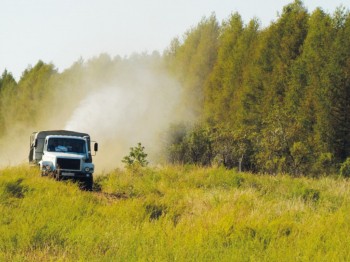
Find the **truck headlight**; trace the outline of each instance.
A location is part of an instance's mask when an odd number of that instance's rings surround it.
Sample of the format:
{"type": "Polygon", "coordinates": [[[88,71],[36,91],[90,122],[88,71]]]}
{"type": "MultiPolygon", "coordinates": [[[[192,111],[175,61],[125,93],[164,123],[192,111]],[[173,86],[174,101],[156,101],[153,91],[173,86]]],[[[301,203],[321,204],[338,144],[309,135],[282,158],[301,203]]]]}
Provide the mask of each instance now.
{"type": "Polygon", "coordinates": [[[90,168],[89,167],[85,167],[85,172],[90,172],[90,168]]]}
{"type": "Polygon", "coordinates": [[[45,165],[44,168],[46,171],[51,171],[51,166],[49,165],[45,165]]]}

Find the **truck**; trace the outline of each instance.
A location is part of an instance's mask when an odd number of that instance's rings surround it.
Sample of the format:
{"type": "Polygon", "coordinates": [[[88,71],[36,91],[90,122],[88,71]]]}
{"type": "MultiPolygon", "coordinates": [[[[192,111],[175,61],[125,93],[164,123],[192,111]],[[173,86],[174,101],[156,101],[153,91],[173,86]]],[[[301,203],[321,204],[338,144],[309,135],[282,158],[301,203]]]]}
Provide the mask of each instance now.
{"type": "MultiPolygon", "coordinates": [[[[56,180],[73,179],[82,182],[83,187],[88,190],[92,190],[93,186],[93,181],[94,165],[92,160],[91,147],[92,140],[91,142],[89,134],[65,130],[49,130],[43,131],[33,132],[30,137],[29,164],[39,166],[42,176],[49,176],[55,178],[56,180]]],[[[94,156],[98,150],[98,143],[94,142],[94,156]]]]}

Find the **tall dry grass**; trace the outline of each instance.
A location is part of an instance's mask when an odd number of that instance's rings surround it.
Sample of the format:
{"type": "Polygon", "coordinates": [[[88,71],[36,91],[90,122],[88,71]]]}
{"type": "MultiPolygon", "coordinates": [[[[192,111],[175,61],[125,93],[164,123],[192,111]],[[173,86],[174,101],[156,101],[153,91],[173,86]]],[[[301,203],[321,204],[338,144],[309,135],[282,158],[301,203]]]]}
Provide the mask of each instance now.
{"type": "Polygon", "coordinates": [[[57,182],[40,176],[38,170],[22,166],[0,170],[0,261],[175,261],[346,261],[350,259],[349,236],[350,219],[348,215],[350,204],[350,183],[346,180],[334,177],[316,179],[294,178],[287,176],[270,176],[239,173],[219,168],[201,168],[190,166],[177,166],[132,170],[117,170],[96,177],[96,192],[81,191],[77,185],[71,182],[57,182]]]}

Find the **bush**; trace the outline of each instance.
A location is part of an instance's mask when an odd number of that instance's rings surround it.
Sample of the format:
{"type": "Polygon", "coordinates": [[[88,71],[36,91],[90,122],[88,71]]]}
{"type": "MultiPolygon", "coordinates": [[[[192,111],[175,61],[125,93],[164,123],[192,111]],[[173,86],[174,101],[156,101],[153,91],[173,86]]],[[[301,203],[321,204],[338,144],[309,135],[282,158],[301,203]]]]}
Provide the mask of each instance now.
{"type": "Polygon", "coordinates": [[[210,130],[204,126],[198,125],[194,127],[190,130],[184,125],[173,126],[170,131],[169,142],[167,146],[168,161],[171,163],[180,164],[196,164],[204,166],[208,166],[211,165],[213,158],[213,154],[211,136],[210,130]]]}
{"type": "Polygon", "coordinates": [[[305,174],[308,169],[308,165],[309,161],[308,157],[310,153],[308,149],[303,142],[295,142],[291,148],[290,151],[293,161],[293,170],[295,175],[300,175],[305,174]]]}
{"type": "Polygon", "coordinates": [[[128,168],[136,166],[140,166],[143,167],[147,166],[149,162],[146,159],[147,155],[144,151],[144,146],[141,145],[141,143],[138,143],[137,147],[132,147],[131,146],[129,155],[124,157],[122,161],[125,165],[128,168]]]}
{"type": "Polygon", "coordinates": [[[346,177],[346,178],[350,177],[350,158],[347,158],[346,161],[341,164],[340,170],[340,174],[342,177],[346,177]]]}

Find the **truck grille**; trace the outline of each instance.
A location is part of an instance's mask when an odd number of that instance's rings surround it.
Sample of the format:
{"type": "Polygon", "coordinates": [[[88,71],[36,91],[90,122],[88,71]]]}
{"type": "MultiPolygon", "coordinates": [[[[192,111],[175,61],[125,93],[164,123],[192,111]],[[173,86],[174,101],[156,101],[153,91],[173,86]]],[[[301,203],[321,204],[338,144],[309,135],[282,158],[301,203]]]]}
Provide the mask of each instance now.
{"type": "Polygon", "coordinates": [[[57,158],[57,164],[60,169],[78,170],[80,170],[80,160],[78,159],[71,159],[61,158],[57,158]]]}

